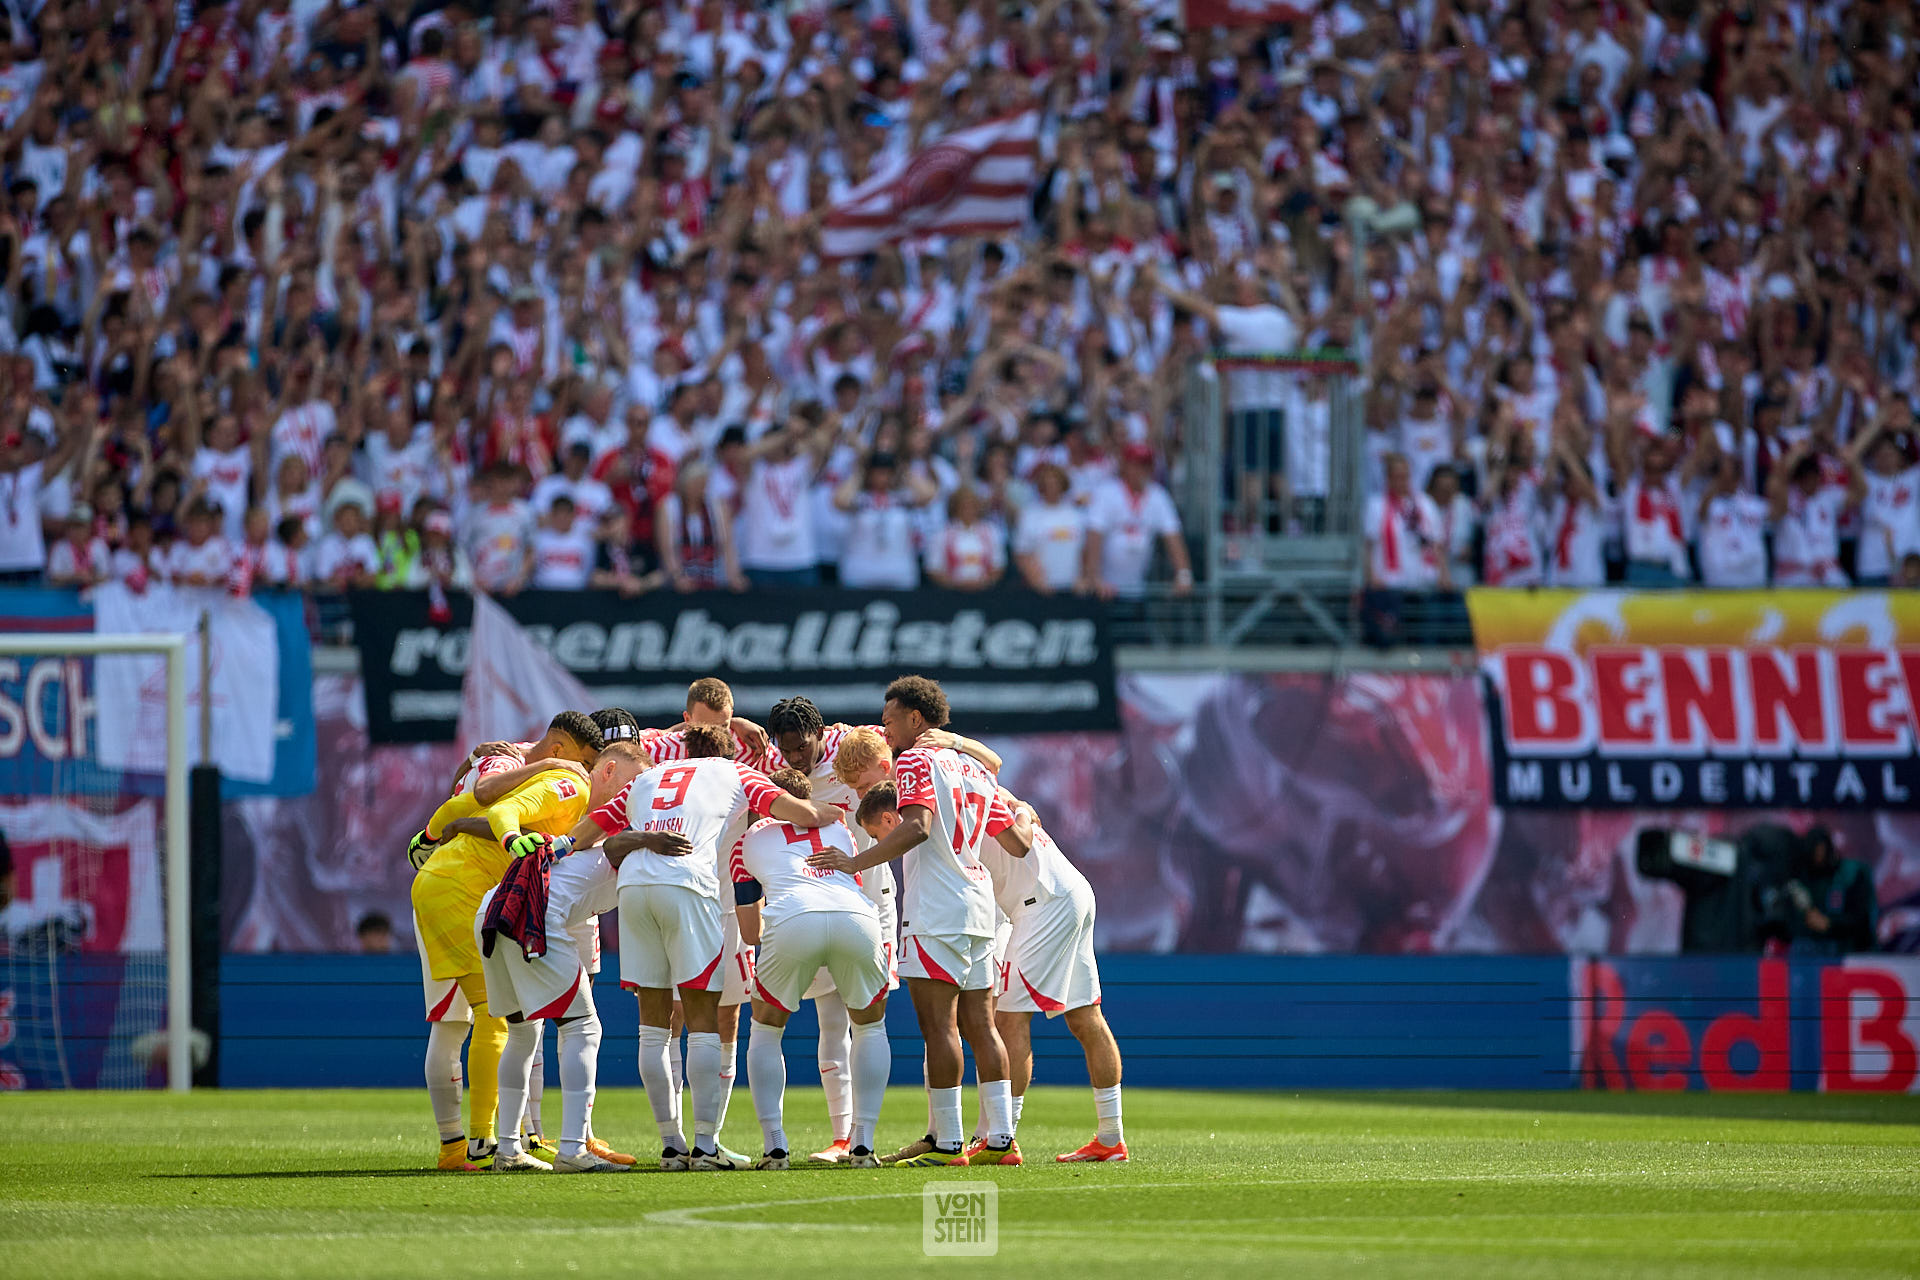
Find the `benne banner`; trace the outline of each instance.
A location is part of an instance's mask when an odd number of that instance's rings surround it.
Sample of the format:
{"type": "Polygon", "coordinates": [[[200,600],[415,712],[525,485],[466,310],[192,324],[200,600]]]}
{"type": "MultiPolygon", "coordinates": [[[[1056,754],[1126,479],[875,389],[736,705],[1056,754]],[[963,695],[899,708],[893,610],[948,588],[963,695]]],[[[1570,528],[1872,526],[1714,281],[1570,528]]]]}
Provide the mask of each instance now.
{"type": "Polygon", "coordinates": [[[1496,801],[1501,805],[1621,808],[1920,808],[1920,597],[1913,593],[1805,591],[1657,592],[1552,590],[1528,592],[1476,590],[1467,598],[1484,679],[1496,801]]]}

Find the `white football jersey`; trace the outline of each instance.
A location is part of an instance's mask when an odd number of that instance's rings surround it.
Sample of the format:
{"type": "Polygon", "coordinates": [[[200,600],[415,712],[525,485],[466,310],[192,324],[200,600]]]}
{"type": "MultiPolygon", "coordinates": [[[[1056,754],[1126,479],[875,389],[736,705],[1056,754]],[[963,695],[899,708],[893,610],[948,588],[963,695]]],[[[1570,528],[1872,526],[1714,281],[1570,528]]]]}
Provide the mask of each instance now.
{"type": "Polygon", "coordinates": [[[767,817],[775,800],[785,794],[758,771],[726,759],[709,757],[657,765],[639,775],[618,797],[593,812],[594,821],[609,834],[629,829],[637,832],[670,831],[683,835],[695,846],[687,855],[676,857],[640,850],[625,857],[618,870],[618,886],[679,885],[719,902],[719,867],[728,826],[744,822],[749,813],[767,817]]]}
{"type": "Polygon", "coordinates": [[[836,823],[818,829],[803,829],[769,819],[758,820],[733,846],[730,861],[730,880],[735,884],[757,882],[764,895],[762,910],[763,926],[770,927],[782,919],[808,912],[830,911],[874,915],[876,910],[863,892],[859,879],[850,874],[807,865],[809,855],[833,847],[853,857],[856,848],[845,824],[836,823]]]}
{"type": "Polygon", "coordinates": [[[1011,826],[1012,815],[999,797],[996,780],[981,764],[950,749],[931,750],[915,747],[900,755],[894,764],[899,807],[924,806],[934,813],[928,839],[906,855],[906,887],[900,911],[902,933],[990,938],[995,934],[995,907],[990,876],[979,856],[984,841],[1011,826]]]}
{"type": "Polygon", "coordinates": [[[554,861],[549,872],[548,928],[563,927],[571,932],[618,906],[618,882],[614,869],[602,851],[594,847],[554,861]]]}
{"type": "Polygon", "coordinates": [[[1084,876],[1068,860],[1044,829],[1033,830],[1032,845],[1026,857],[1012,857],[994,841],[983,842],[980,856],[992,879],[994,895],[1001,910],[1010,918],[1024,909],[1073,892],[1076,887],[1088,886],[1084,876]]]}

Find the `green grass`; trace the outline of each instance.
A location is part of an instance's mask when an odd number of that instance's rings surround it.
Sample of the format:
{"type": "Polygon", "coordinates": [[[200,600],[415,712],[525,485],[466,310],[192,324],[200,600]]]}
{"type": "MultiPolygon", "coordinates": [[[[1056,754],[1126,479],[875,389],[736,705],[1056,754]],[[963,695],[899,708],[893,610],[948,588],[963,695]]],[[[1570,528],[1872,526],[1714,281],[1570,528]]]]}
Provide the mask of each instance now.
{"type": "MultiPolygon", "coordinates": [[[[576,1178],[422,1174],[432,1149],[423,1096],[395,1091],[11,1096],[0,1107],[0,1276],[460,1277],[666,1274],[692,1271],[749,1277],[942,1273],[1398,1277],[1909,1276],[1920,1274],[1920,1098],[1538,1094],[1210,1094],[1139,1090],[1126,1095],[1130,1166],[1056,1166],[1050,1157],[1090,1136],[1091,1102],[1085,1090],[1038,1089],[1027,1105],[1020,1138],[1033,1163],[1022,1169],[964,1171],[797,1169],[789,1173],[657,1174],[576,1178]],[[998,1257],[927,1260],[921,1251],[922,1185],[985,1178],[1000,1185],[998,1257]]],[[[651,1125],[638,1090],[605,1091],[595,1126],[627,1150],[650,1151],[651,1125]]],[[[791,1138],[802,1153],[825,1139],[818,1091],[794,1090],[787,1103],[791,1138]]],[[[883,1144],[911,1136],[923,1103],[917,1091],[896,1089],[882,1122],[883,1144]]],[[[726,1136],[736,1149],[758,1150],[750,1097],[737,1091],[726,1136]]]]}

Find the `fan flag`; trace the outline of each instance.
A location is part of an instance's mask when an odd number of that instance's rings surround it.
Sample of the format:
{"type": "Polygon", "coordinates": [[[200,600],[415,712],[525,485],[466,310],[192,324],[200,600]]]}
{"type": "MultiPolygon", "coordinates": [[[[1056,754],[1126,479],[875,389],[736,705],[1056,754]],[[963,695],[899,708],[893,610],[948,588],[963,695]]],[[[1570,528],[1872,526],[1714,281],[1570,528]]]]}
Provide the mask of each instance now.
{"type": "Polygon", "coordinates": [[[823,222],[821,248],[827,258],[858,257],[901,239],[929,235],[959,235],[1014,230],[1024,224],[1040,170],[1037,148],[1039,112],[1031,111],[943,136],[904,160],[894,163],[860,185],[831,208],[823,222]]]}

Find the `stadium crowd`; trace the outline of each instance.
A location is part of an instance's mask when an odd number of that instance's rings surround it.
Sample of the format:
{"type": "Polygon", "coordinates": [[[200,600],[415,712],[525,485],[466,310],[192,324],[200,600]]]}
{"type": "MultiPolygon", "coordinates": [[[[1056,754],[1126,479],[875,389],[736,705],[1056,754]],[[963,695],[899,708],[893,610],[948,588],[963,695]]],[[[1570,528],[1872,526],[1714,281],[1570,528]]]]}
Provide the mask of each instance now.
{"type": "MultiPolygon", "coordinates": [[[[1167,0],[844,0],[838,3],[236,0],[232,3],[11,0],[0,19],[0,124],[8,187],[0,221],[1,574],[23,580],[489,588],[742,589],[746,584],[991,585],[1136,596],[1158,574],[1180,593],[1193,582],[1168,481],[1195,451],[1179,388],[1211,348],[1242,354],[1353,346],[1366,326],[1369,579],[1377,586],[1700,581],[1716,585],[1920,581],[1914,244],[1920,221],[1914,11],[1897,0],[1331,3],[1267,26],[1186,29],[1167,0]],[[835,262],[817,252],[823,211],[868,176],[958,127],[1030,109],[1042,114],[1030,224],[1003,234],[905,240],[873,258],[835,262]],[[1418,210],[1417,231],[1355,250],[1342,211],[1353,196],[1418,210]]],[[[1279,493],[1282,532],[1328,485],[1327,380],[1236,368],[1225,376],[1230,407],[1278,424],[1271,475],[1229,478],[1229,494],[1279,493]]]]}

